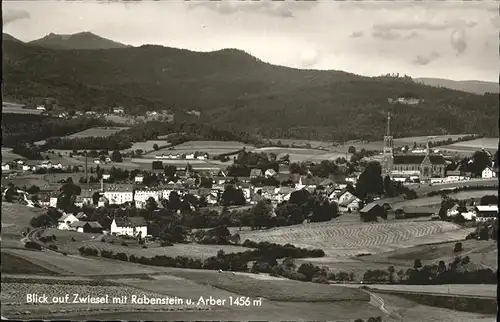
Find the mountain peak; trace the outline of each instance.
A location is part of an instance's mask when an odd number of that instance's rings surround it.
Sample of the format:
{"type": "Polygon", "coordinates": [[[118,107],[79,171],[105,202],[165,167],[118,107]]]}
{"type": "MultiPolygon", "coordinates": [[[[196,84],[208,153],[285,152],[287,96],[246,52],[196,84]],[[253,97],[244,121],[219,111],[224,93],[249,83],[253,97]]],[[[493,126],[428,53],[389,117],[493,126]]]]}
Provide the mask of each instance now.
{"type": "Polygon", "coordinates": [[[66,35],[51,33],[42,38],[29,42],[29,44],[54,49],[84,49],[88,50],[103,49],[107,49],[126,48],[130,46],[107,39],[99,36],[89,31],[84,31],[78,33],[66,35]]]}

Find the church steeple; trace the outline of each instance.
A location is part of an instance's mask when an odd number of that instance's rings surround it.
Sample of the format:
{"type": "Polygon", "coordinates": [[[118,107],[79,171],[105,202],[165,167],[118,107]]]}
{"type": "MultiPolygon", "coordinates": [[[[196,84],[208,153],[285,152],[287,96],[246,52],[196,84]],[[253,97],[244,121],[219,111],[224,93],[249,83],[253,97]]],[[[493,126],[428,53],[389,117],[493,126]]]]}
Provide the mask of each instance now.
{"type": "Polygon", "coordinates": [[[382,163],[383,171],[383,175],[386,176],[390,175],[391,171],[392,171],[393,159],[394,158],[393,153],[393,137],[391,134],[390,124],[391,120],[391,115],[389,110],[387,116],[387,121],[386,132],[384,136],[383,159],[383,165],[382,163]]]}
{"type": "Polygon", "coordinates": [[[386,136],[390,136],[390,126],[391,116],[390,111],[388,111],[387,120],[386,136]]]}

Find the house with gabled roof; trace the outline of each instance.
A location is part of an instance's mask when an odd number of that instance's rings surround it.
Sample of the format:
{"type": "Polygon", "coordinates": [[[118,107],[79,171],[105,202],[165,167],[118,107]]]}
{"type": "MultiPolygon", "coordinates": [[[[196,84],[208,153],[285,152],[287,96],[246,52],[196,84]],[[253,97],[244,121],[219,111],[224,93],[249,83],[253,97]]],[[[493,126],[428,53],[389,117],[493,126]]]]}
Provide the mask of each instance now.
{"type": "Polygon", "coordinates": [[[118,235],[126,235],[134,237],[139,237],[144,238],[147,234],[147,223],[143,217],[127,217],[123,218],[114,218],[111,225],[111,234],[118,235]]]}
{"type": "Polygon", "coordinates": [[[103,232],[103,228],[99,223],[95,221],[89,222],[81,221],[77,221],[79,222],[73,222],[73,223],[69,225],[71,229],[81,233],[101,233],[103,232]]]}
{"type": "Polygon", "coordinates": [[[277,176],[278,173],[273,169],[267,169],[264,174],[265,176],[265,177],[269,178],[277,176]]]}
{"type": "Polygon", "coordinates": [[[65,214],[60,218],[58,220],[58,229],[63,230],[69,230],[71,229],[70,225],[74,223],[79,221],[79,219],[75,216],[72,214],[65,214]]]}

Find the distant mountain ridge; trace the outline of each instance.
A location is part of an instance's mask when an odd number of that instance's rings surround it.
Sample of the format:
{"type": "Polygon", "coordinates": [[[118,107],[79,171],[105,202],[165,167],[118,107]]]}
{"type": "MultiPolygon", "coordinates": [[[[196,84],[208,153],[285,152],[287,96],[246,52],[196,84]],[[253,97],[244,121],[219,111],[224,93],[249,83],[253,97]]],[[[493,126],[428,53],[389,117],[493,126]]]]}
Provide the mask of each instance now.
{"type": "Polygon", "coordinates": [[[3,41],[8,41],[23,42],[9,34],[5,33],[3,33],[2,36],[3,41]]]}
{"type": "Polygon", "coordinates": [[[331,140],[380,139],[384,132],[387,110],[392,109],[394,121],[391,128],[395,137],[448,134],[475,133],[491,136],[498,136],[498,95],[479,95],[421,84],[408,77],[403,78],[393,76],[367,77],[336,70],[303,70],[266,63],[241,50],[227,49],[210,52],[199,52],[153,45],[125,48],[121,47],[104,50],[60,50],[13,41],[3,40],[4,60],[4,96],[27,102],[40,98],[50,97],[56,99],[58,105],[75,110],[106,110],[115,105],[123,106],[127,112],[140,115],[149,110],[169,109],[178,112],[196,110],[201,112],[201,121],[225,128],[241,130],[264,137],[331,140]],[[388,103],[388,99],[406,94],[423,99],[421,104],[411,106],[388,103]]]}
{"type": "Polygon", "coordinates": [[[122,48],[127,48],[132,46],[127,45],[104,38],[89,32],[83,32],[69,35],[63,35],[51,33],[48,35],[42,38],[28,42],[28,44],[54,49],[83,50],[113,49],[122,48]]]}
{"type": "Polygon", "coordinates": [[[457,81],[445,79],[435,78],[415,78],[414,80],[423,84],[436,87],[443,87],[451,89],[456,90],[472,93],[483,95],[485,93],[500,93],[499,84],[494,82],[479,81],[475,80],[457,81]]]}

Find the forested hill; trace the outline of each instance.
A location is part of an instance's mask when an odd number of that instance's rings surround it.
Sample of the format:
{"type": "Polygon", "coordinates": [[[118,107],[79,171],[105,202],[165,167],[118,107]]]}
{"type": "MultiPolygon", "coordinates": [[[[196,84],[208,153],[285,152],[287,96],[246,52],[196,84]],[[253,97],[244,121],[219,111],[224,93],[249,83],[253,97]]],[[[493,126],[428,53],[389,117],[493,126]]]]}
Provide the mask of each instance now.
{"type": "Polygon", "coordinates": [[[70,35],[61,35],[52,33],[42,38],[29,42],[29,44],[55,49],[83,49],[90,50],[103,49],[126,48],[130,46],[101,37],[90,32],[83,32],[70,35]]]}
{"type": "Polygon", "coordinates": [[[128,110],[144,111],[153,109],[200,110],[204,121],[227,126],[270,137],[324,139],[380,139],[383,134],[386,112],[389,107],[393,109],[393,129],[396,136],[425,135],[448,133],[478,133],[498,136],[498,95],[479,95],[416,84],[410,79],[388,77],[370,78],[338,71],[301,70],[267,64],[241,51],[230,49],[206,53],[154,46],[99,50],[57,50],[4,40],[4,96],[23,101],[32,97],[56,97],[60,105],[67,108],[88,109],[106,109],[115,104],[122,105],[128,110]],[[398,97],[407,92],[425,100],[418,106],[388,104],[388,97],[398,97]]]}

